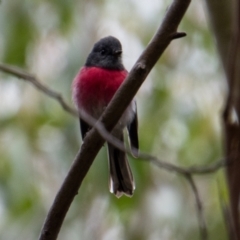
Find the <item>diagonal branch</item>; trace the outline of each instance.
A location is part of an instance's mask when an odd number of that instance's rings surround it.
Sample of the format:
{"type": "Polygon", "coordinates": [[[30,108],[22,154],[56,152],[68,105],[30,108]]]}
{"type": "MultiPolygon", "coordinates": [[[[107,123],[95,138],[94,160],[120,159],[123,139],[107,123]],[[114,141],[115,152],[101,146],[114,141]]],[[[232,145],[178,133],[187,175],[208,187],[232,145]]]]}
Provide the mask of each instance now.
{"type": "MultiPolygon", "coordinates": [[[[142,55],[139,58],[124,83],[117,92],[103,114],[100,120],[101,120],[108,131],[111,131],[120,118],[124,111],[130,103],[152,68],[171,41],[171,36],[177,29],[190,3],[190,0],[174,0],[167,12],[162,24],[142,55]]],[[[73,163],[60,189],[48,214],[42,229],[39,239],[42,240],[55,240],[57,237],[66,214],[81,184],[96,156],[105,141],[99,134],[96,129],[92,129],[86,137],[84,142],[73,163]]]]}

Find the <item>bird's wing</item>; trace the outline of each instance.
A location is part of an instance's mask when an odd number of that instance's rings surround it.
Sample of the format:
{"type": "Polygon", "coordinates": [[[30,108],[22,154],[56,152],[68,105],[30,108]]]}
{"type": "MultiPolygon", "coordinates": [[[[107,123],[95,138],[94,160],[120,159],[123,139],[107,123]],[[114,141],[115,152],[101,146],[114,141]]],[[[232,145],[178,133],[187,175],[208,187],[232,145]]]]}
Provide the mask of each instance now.
{"type": "Polygon", "coordinates": [[[82,138],[83,140],[85,138],[86,134],[91,128],[83,119],[79,118],[80,123],[80,127],[82,138]]]}
{"type": "MultiPolygon", "coordinates": [[[[137,109],[136,107],[136,111],[135,111],[133,119],[127,127],[129,134],[129,136],[132,150],[134,148],[138,150],[139,149],[138,132],[138,122],[137,113],[137,109]]],[[[135,156],[133,157],[138,157],[138,152],[134,151],[132,151],[132,154],[135,156]]]]}

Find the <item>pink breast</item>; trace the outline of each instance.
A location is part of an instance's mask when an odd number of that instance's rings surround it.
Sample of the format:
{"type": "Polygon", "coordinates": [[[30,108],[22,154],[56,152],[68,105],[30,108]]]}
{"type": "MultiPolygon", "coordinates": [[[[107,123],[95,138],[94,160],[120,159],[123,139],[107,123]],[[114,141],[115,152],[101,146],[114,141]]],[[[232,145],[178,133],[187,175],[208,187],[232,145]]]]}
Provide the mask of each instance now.
{"type": "Polygon", "coordinates": [[[100,68],[94,67],[83,67],[78,74],[74,80],[73,85],[73,97],[74,101],[78,108],[86,111],[96,117],[101,114],[104,109],[110,101],[117,90],[127,76],[127,70],[122,71],[116,70],[108,70],[100,68]]]}

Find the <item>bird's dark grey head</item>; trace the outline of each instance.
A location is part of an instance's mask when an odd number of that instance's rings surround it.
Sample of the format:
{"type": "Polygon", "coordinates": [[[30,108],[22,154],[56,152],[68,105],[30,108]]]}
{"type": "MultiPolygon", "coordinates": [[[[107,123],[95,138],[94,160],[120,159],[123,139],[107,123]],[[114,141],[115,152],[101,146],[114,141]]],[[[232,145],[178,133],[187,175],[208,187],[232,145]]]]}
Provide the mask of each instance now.
{"type": "Polygon", "coordinates": [[[124,68],[123,64],[122,63],[122,47],[120,41],[116,38],[111,36],[100,39],[97,43],[96,42],[93,48],[86,61],[85,66],[90,67],[97,67],[115,70],[123,70],[124,68]]]}

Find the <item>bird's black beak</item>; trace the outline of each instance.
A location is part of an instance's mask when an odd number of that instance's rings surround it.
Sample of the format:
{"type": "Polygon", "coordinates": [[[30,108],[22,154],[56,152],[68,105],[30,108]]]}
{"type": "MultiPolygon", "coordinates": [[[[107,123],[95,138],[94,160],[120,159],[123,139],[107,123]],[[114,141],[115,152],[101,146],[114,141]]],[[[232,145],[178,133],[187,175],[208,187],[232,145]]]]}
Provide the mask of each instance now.
{"type": "Polygon", "coordinates": [[[119,56],[122,54],[122,50],[118,49],[120,50],[115,50],[114,53],[114,55],[119,56]]]}

